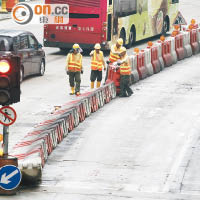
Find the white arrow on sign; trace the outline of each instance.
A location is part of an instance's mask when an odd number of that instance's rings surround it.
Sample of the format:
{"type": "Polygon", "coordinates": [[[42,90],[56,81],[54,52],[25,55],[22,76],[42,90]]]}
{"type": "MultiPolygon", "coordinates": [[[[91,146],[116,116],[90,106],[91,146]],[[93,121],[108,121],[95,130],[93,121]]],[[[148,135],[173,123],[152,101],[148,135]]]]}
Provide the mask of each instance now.
{"type": "Polygon", "coordinates": [[[12,181],[9,181],[9,179],[16,175],[18,172],[17,168],[16,170],[11,173],[10,174],[6,176],[6,173],[3,174],[1,178],[1,181],[0,182],[4,184],[8,184],[12,181]]]}

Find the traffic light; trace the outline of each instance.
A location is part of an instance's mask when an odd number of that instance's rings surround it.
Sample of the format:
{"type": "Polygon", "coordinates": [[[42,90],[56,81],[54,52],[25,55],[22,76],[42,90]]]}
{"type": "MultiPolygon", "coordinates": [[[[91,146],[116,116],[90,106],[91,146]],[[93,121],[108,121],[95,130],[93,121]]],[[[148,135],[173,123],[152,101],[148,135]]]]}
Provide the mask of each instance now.
{"type": "Polygon", "coordinates": [[[5,106],[3,105],[8,105],[19,102],[20,100],[20,57],[16,56],[12,54],[8,54],[2,53],[4,54],[0,54],[0,105],[5,106]]]}

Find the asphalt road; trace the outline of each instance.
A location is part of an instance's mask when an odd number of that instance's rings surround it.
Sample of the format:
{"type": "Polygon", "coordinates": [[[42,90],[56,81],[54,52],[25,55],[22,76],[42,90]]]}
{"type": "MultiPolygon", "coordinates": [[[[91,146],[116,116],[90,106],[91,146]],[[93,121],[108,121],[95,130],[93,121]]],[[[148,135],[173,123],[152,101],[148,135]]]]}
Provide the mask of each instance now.
{"type": "MultiPolygon", "coordinates": [[[[43,178],[39,186],[31,188],[23,188],[17,196],[5,197],[0,197],[0,199],[26,199],[50,200],[59,199],[76,200],[101,199],[105,200],[122,199],[155,200],[159,199],[168,200],[188,199],[193,200],[200,199],[200,184],[199,161],[200,153],[199,149],[200,115],[200,80],[199,55],[182,61],[169,68],[132,86],[135,95],[129,98],[118,98],[107,105],[80,124],[57,148],[50,157],[43,171],[43,178]]],[[[70,99],[68,81],[64,69],[66,55],[55,48],[45,48],[47,59],[46,73],[44,77],[31,77],[22,82],[22,89],[21,102],[13,106],[16,110],[18,115],[16,123],[10,127],[9,149],[37,124],[47,117],[56,105],[62,105],[70,99]]],[[[200,19],[198,10],[200,3],[196,0],[191,1],[181,0],[180,9],[187,21],[193,18],[200,19]]],[[[0,21],[0,28],[25,29],[34,33],[41,43],[42,41],[42,26],[36,25],[22,27],[15,24],[10,20],[0,21]]],[[[82,79],[82,91],[89,89],[90,60],[88,56],[84,56],[84,73],[82,79]]],[[[131,54],[132,49],[127,53],[131,54]]]]}

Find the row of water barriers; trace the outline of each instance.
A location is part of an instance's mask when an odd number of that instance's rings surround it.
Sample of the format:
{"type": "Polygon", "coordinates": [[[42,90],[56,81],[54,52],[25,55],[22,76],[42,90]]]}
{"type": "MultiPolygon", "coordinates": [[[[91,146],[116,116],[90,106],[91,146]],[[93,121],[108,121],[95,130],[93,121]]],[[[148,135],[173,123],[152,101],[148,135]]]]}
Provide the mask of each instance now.
{"type": "MultiPolygon", "coordinates": [[[[129,57],[131,61],[131,84],[132,84],[140,80],[159,72],[165,68],[177,63],[177,61],[187,58],[195,54],[199,53],[200,49],[200,28],[198,24],[194,24],[188,28],[185,26],[182,27],[184,31],[180,31],[180,26],[175,26],[175,30],[173,32],[171,36],[166,39],[164,36],[161,36],[159,40],[155,43],[149,42],[147,48],[140,50],[137,48],[134,49],[134,54],[129,57]]],[[[115,85],[117,89],[118,94],[120,90],[120,75],[119,70],[116,70],[116,67],[111,65],[109,68],[108,77],[108,81],[114,81],[115,85]]]]}
{"type": "MultiPolygon", "coordinates": [[[[83,121],[93,113],[115,98],[120,89],[120,77],[119,70],[117,70],[111,66],[109,68],[106,84],[101,87],[85,93],[76,98],[76,100],[69,102],[64,105],[54,113],[47,117],[47,119],[39,124],[18,143],[14,147],[10,154],[18,158],[18,166],[22,173],[23,180],[30,182],[34,182],[40,180],[42,175],[42,170],[48,157],[61,141],[76,127],[83,121]]],[[[154,74],[174,64],[178,61],[196,54],[200,52],[200,29],[198,25],[188,29],[184,26],[184,31],[179,31],[177,32],[167,39],[162,36],[159,41],[153,43],[149,42],[147,48],[139,51],[136,47],[134,55],[130,56],[132,72],[131,73],[131,80],[132,84],[138,81],[154,74]]]]}

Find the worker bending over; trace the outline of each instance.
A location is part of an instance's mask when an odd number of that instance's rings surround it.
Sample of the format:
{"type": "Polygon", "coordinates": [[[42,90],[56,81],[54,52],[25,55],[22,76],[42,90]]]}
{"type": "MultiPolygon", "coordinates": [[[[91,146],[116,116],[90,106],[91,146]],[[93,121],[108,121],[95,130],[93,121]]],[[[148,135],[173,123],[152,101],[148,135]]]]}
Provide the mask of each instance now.
{"type": "Polygon", "coordinates": [[[123,43],[123,39],[121,38],[118,39],[116,44],[112,45],[110,52],[110,53],[109,59],[110,63],[116,62],[119,58],[120,60],[120,55],[122,48],[123,43]]]}
{"type": "Polygon", "coordinates": [[[120,95],[118,96],[123,97],[128,97],[132,95],[133,93],[132,89],[129,86],[130,82],[131,68],[130,60],[127,54],[126,49],[125,47],[122,47],[120,56],[120,60],[118,61],[118,65],[120,65],[120,95]]]}

